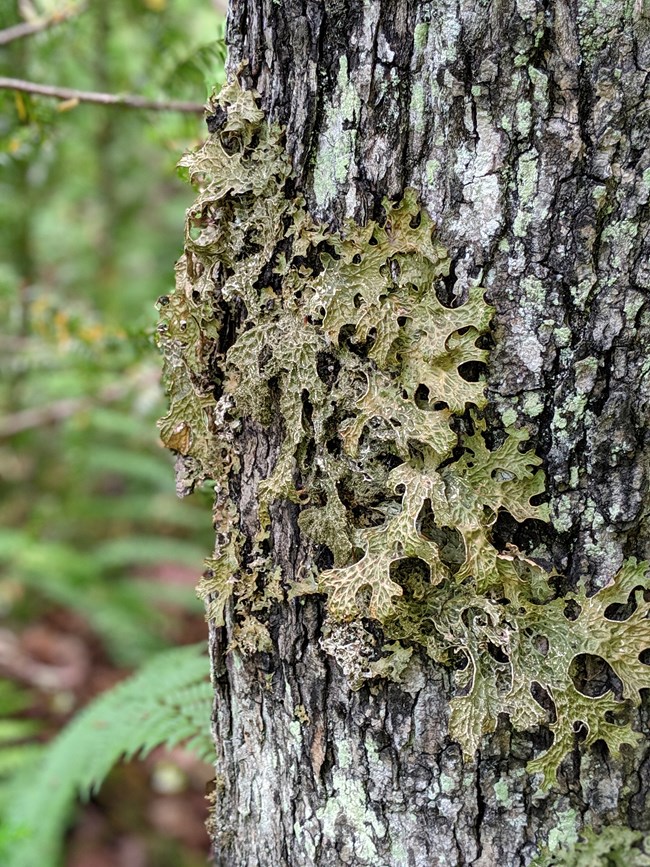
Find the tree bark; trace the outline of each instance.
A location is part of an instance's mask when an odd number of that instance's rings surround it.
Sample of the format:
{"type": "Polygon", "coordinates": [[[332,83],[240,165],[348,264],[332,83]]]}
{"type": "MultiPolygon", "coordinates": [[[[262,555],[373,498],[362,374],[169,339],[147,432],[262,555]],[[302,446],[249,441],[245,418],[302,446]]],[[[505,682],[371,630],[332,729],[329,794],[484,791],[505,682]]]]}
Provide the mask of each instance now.
{"type": "MultiPolygon", "coordinates": [[[[452,257],[449,293],[478,278],[496,309],[488,393],[492,413],[525,425],[545,463],[552,518],[549,527],[499,523],[497,534],[552,564],[572,584],[605,585],[628,556],[650,556],[647,498],[650,440],[649,286],[650,114],[647,101],[650,65],[650,7],[642,0],[285,0],[231,0],[227,34],[231,74],[246,60],[241,79],[258,90],[269,118],[284,125],[294,171],[313,215],[336,227],[346,215],[362,221],[379,216],[382,196],[399,199],[407,185],[416,188],[452,257]]],[[[447,733],[450,673],[421,658],[404,687],[377,680],[355,692],[346,675],[346,659],[329,657],[322,631],[324,609],[316,596],[278,604],[270,620],[273,651],[250,660],[228,649],[233,622],[210,632],[216,691],[217,796],[214,820],[214,863],[223,867],[275,867],[527,865],[543,843],[574,840],[580,826],[619,823],[650,831],[650,756],[642,749],[618,762],[597,747],[564,761],[558,789],[540,797],[524,765],[550,739],[546,730],[518,734],[504,722],[484,743],[476,762],[467,763],[447,733]]],[[[238,434],[241,531],[250,538],[255,534],[257,483],[269,475],[279,451],[280,432],[251,422],[238,434]]],[[[310,556],[297,527],[297,506],[280,503],[271,508],[271,545],[284,576],[293,577],[310,556]]],[[[351,660],[360,651],[352,631],[346,634],[351,660]]],[[[647,711],[642,710],[636,725],[647,730],[647,711]]]]}

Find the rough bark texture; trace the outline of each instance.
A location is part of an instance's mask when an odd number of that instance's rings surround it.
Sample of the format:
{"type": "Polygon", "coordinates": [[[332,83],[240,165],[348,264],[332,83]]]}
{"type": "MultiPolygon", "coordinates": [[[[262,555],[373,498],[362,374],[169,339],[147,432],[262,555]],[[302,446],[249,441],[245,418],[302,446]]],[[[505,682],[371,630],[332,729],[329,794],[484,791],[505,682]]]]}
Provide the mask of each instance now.
{"type": "MultiPolygon", "coordinates": [[[[261,93],[265,111],[287,127],[287,145],[313,214],[335,225],[344,215],[378,216],[381,196],[400,197],[406,186],[415,186],[453,256],[449,292],[479,277],[497,311],[489,385],[491,406],[508,423],[518,419],[530,428],[547,470],[553,524],[536,539],[505,523],[497,532],[552,562],[569,580],[603,586],[628,555],[650,556],[647,501],[650,397],[648,204],[650,197],[650,115],[646,104],[650,65],[650,10],[643,0],[458,0],[231,0],[228,29],[231,71],[248,60],[243,79],[261,93]]],[[[505,724],[486,742],[477,762],[468,765],[446,733],[450,686],[447,672],[423,662],[407,689],[381,682],[352,692],[340,665],[321,648],[322,606],[312,598],[281,605],[271,619],[274,653],[248,661],[227,650],[229,629],[212,631],[212,648],[217,687],[215,731],[218,748],[215,864],[225,867],[377,866],[526,865],[541,843],[575,839],[576,827],[619,822],[650,830],[650,759],[641,754],[618,764],[596,749],[565,762],[559,790],[540,798],[523,768],[536,749],[549,743],[548,733],[514,734],[505,724]]],[[[271,472],[280,434],[251,424],[238,436],[242,460],[239,501],[244,533],[255,533],[257,482],[271,472]]],[[[279,563],[290,578],[307,556],[298,535],[295,506],[273,507],[272,542],[279,563]]]]}

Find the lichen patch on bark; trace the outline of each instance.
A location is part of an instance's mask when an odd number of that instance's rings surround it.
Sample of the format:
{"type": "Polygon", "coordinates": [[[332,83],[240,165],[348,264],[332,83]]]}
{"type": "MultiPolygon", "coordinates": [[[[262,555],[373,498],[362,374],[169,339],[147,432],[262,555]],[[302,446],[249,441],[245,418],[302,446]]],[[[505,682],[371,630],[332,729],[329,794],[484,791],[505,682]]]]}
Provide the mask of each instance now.
{"type": "MultiPolygon", "coordinates": [[[[287,126],[286,143],[297,183],[307,198],[307,209],[340,230],[347,215],[361,225],[382,218],[381,199],[398,202],[407,186],[415,188],[450,257],[450,275],[443,280],[446,300],[481,283],[496,311],[488,377],[489,429],[501,429],[500,418],[530,430],[547,467],[552,525],[498,519],[493,529],[500,546],[509,541],[565,575],[561,590],[588,582],[591,591],[605,587],[629,556],[647,557],[650,547],[647,516],[649,383],[647,293],[650,286],[648,219],[649,114],[644,109],[650,48],[644,4],[622,4],[604,14],[594,3],[474,3],[397,1],[387,9],[385,0],[269,3],[232,0],[228,37],[232,71],[246,58],[246,81],[261,92],[266,115],[287,126]],[[360,102],[347,177],[320,214],[313,187],[319,141],[327,129],[327,105],[339,106],[341,57],[360,102]]],[[[335,844],[324,846],[318,812],[333,793],[336,738],[376,746],[340,773],[363,783],[367,804],[383,818],[388,833],[373,840],[381,864],[528,864],[563,810],[575,810],[577,826],[622,821],[649,828],[648,763],[641,761],[642,749],[618,762],[598,748],[563,762],[559,794],[539,798],[522,767],[551,743],[543,728],[527,736],[499,726],[464,773],[451,773],[445,763],[461,766],[460,754],[447,738],[448,682],[429,662],[407,692],[374,678],[355,694],[320,644],[324,614],[316,597],[297,597],[259,612],[274,649],[247,662],[226,650],[239,624],[228,602],[223,626],[213,630],[214,666],[220,674],[216,712],[220,770],[224,778],[218,864],[354,864],[335,844]],[[494,795],[494,783],[506,777],[512,802],[506,814],[494,795]],[[296,740],[294,707],[303,704],[309,717],[296,740]],[[274,802],[275,828],[255,805],[274,802]],[[457,780],[457,788],[442,793],[440,773],[457,780]],[[286,792],[301,793],[294,806],[286,792]]],[[[240,529],[252,541],[259,531],[255,493],[277,464],[285,433],[278,420],[269,426],[246,420],[232,433],[243,467],[233,494],[241,500],[240,529]]],[[[327,567],[296,524],[301,503],[279,500],[269,506],[268,539],[286,581],[312,588],[327,567]]],[[[407,672],[411,663],[395,655],[390,670],[407,672]]],[[[189,431],[182,427],[172,432],[182,445],[189,431]]],[[[251,583],[265,584],[254,569],[251,583]]],[[[369,654],[360,669],[377,661],[369,654]]]]}

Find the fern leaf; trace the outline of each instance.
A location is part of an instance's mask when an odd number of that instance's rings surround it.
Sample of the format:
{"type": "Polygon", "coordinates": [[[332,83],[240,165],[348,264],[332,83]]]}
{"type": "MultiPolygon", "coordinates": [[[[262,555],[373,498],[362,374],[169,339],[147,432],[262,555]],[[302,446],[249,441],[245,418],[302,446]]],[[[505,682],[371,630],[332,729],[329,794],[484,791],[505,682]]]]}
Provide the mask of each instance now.
{"type": "MultiPolygon", "coordinates": [[[[4,717],[0,722],[0,817],[4,814],[11,797],[13,779],[35,760],[42,751],[42,746],[32,740],[41,728],[36,721],[11,716],[26,710],[32,703],[32,698],[28,691],[5,679],[0,679],[0,708],[4,717]]],[[[4,863],[3,859],[3,829],[0,827],[0,863],[4,863]]],[[[14,840],[13,833],[9,839],[14,840]]]]}
{"type": "Polygon", "coordinates": [[[24,775],[16,782],[6,827],[21,830],[22,838],[16,841],[8,858],[7,867],[32,867],[36,864],[55,864],[65,826],[76,797],[86,797],[97,790],[114,765],[123,758],[142,757],[158,746],[173,747],[184,741],[191,743],[193,751],[203,760],[209,760],[213,752],[210,728],[212,690],[207,678],[207,663],[200,644],[167,651],[156,656],[134,675],[97,699],[81,712],[47,748],[41,756],[37,774],[24,775]]]}

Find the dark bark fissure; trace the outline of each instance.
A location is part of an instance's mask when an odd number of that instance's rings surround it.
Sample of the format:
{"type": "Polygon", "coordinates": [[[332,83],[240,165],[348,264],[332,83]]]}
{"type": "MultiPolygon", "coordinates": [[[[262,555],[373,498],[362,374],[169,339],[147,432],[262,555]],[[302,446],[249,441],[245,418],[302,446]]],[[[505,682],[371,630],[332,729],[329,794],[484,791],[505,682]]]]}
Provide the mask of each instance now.
{"type": "MultiPolygon", "coordinates": [[[[525,423],[545,460],[553,521],[550,527],[503,521],[494,530],[504,545],[510,540],[562,571],[565,588],[583,579],[596,589],[610,579],[627,555],[650,555],[647,508],[650,388],[648,353],[650,114],[645,106],[650,63],[648,15],[639,3],[517,0],[471,3],[460,0],[231,0],[228,29],[231,72],[247,61],[241,78],[259,91],[270,118],[283,124],[298,183],[316,216],[335,226],[349,214],[360,220],[379,216],[382,196],[398,198],[409,184],[417,189],[452,255],[453,267],[445,289],[451,298],[479,278],[496,310],[489,375],[490,413],[525,423]]],[[[275,650],[249,661],[227,650],[233,621],[211,635],[216,692],[217,798],[215,821],[215,864],[225,867],[333,865],[525,865],[553,828],[570,840],[581,824],[625,823],[650,830],[650,759],[641,753],[616,763],[597,747],[565,761],[558,790],[539,798],[524,768],[531,755],[550,744],[550,732],[515,733],[504,721],[470,765],[447,735],[450,673],[420,660],[406,689],[378,681],[354,693],[345,675],[345,658],[334,659],[323,650],[324,607],[315,597],[278,605],[269,622],[275,650]]],[[[251,540],[257,531],[256,485],[273,469],[283,431],[248,423],[237,436],[242,469],[234,495],[239,505],[242,533],[251,540]]],[[[271,549],[287,580],[297,578],[312,555],[298,534],[296,506],[277,502],[272,508],[271,549]]],[[[643,708],[638,724],[647,731],[648,713],[643,708]]]]}

